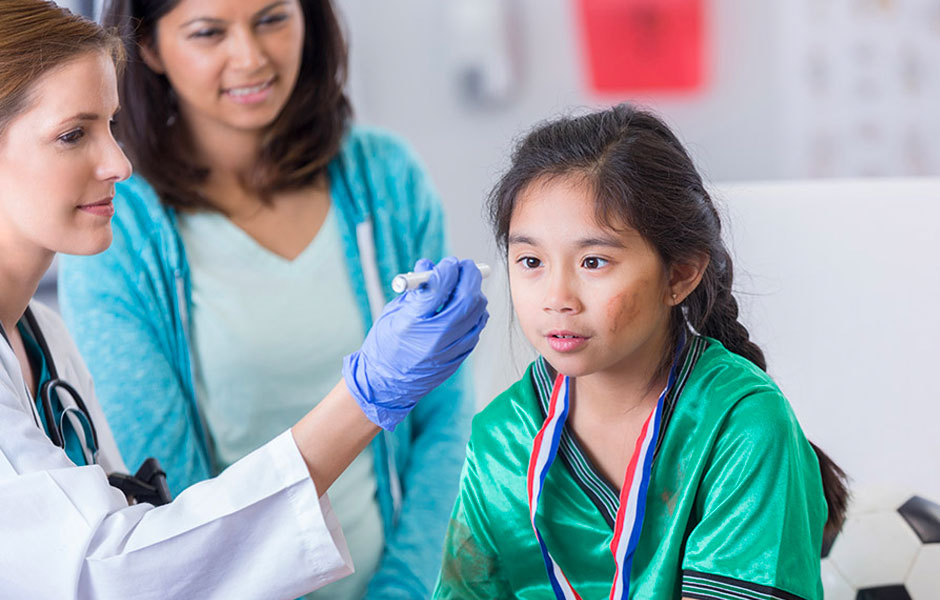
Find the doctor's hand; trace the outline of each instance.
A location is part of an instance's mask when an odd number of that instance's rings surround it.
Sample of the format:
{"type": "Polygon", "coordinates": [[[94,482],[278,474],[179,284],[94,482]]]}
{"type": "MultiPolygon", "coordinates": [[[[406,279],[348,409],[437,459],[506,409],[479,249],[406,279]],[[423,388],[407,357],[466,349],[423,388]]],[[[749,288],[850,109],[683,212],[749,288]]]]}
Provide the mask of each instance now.
{"type": "Polygon", "coordinates": [[[429,280],[417,289],[406,292],[389,302],[370,330],[360,350],[344,357],[343,374],[348,389],[368,418],[384,429],[391,430],[406,417],[417,401],[450,377],[474,348],[489,316],[486,310],[487,301],[481,290],[482,276],[473,261],[446,257],[436,267],[428,259],[420,259],[415,266],[415,272],[433,270],[429,280]]]}

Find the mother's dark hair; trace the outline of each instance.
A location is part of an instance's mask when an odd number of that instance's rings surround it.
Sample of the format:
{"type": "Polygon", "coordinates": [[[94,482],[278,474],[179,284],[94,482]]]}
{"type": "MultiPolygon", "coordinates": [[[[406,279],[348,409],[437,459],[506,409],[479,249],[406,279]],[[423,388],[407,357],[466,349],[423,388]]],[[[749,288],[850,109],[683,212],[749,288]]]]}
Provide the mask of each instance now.
{"type": "MultiPolygon", "coordinates": [[[[725,347],[766,370],[764,353],[749,337],[748,330],[738,320],[738,304],[732,293],[733,266],[731,257],[722,239],[720,217],[687,151],[668,127],[657,116],[624,103],[609,109],[575,117],[566,117],[541,124],[526,136],[515,148],[510,167],[491,193],[488,204],[491,223],[500,246],[507,250],[509,227],[515,203],[531,184],[553,178],[575,177],[590,187],[596,200],[595,213],[598,223],[616,229],[626,225],[638,231],[656,250],[665,265],[679,264],[701,254],[710,257],[700,284],[671,314],[671,348],[663,355],[661,369],[666,369],[687,323],[699,333],[718,339],[725,347]]],[[[843,520],[848,496],[842,471],[814,444],[820,463],[829,510],[827,537],[835,534],[843,520]]]]}
{"type": "MultiPolygon", "coordinates": [[[[338,151],[351,114],[351,105],[345,93],[347,66],[347,46],[337,17],[330,0],[300,0],[305,22],[305,36],[300,70],[295,88],[282,111],[264,133],[258,159],[246,183],[265,199],[275,192],[302,188],[312,183],[325,172],[326,166],[338,151]]],[[[136,169],[155,189],[164,203],[175,207],[204,208],[213,207],[199,190],[209,174],[208,168],[199,163],[186,130],[176,117],[175,95],[166,77],[151,70],[141,58],[140,45],[152,43],[158,21],[178,4],[180,0],[110,0],[103,14],[104,25],[116,28],[126,42],[127,68],[119,85],[122,107],[115,132],[136,169]]]]}

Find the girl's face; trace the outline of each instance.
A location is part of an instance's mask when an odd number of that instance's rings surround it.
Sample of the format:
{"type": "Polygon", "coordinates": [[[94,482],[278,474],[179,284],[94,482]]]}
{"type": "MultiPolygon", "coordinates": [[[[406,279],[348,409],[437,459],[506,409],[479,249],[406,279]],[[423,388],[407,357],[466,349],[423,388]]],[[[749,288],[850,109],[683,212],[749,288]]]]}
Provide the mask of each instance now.
{"type": "Polygon", "coordinates": [[[558,372],[574,377],[603,374],[616,376],[657,366],[666,345],[670,310],[674,304],[668,271],[651,245],[632,228],[618,231],[599,225],[594,218],[595,200],[588,188],[575,179],[548,179],[534,182],[520,195],[511,217],[508,238],[508,261],[512,300],[525,336],[558,372]]]}
{"type": "Polygon", "coordinates": [[[33,85],[27,109],[12,120],[0,138],[0,236],[6,248],[38,247],[42,250],[75,254],[92,254],[105,250],[111,241],[110,221],[114,211],[112,203],[115,183],[130,177],[131,165],[111,135],[111,122],[118,108],[115,68],[111,58],[103,52],[89,52],[45,74],[33,85]]]}
{"type": "Polygon", "coordinates": [[[298,0],[183,0],[159,20],[152,42],[142,47],[142,56],[151,69],[166,76],[176,93],[181,116],[199,139],[218,128],[257,132],[272,123],[287,102],[295,86],[300,69],[305,30],[302,9],[298,0]]]}

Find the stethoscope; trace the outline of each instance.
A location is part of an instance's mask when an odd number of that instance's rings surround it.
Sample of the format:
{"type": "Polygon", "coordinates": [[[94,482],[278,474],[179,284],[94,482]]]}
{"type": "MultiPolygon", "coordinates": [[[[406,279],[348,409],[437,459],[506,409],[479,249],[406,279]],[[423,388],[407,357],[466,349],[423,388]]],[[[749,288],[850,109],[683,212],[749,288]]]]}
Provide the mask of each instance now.
{"type": "MultiPolygon", "coordinates": [[[[82,434],[79,438],[82,442],[82,449],[88,464],[96,464],[99,446],[97,431],[86,405],[78,391],[66,381],[60,378],[51,352],[44,336],[30,308],[27,307],[23,317],[27,328],[39,347],[49,373],[49,379],[41,385],[37,395],[46,425],[46,432],[53,444],[64,449],[66,445],[65,434],[65,427],[70,415],[80,423],[82,434]],[[74,406],[64,406],[61,414],[57,420],[53,409],[53,402],[63,390],[73,399],[74,406]]],[[[0,333],[8,344],[10,344],[8,336],[0,324],[0,333]]],[[[38,426],[43,429],[42,425],[34,413],[38,426]]],[[[78,429],[72,422],[72,428],[78,429]]]]}
{"type": "MultiPolygon", "coordinates": [[[[65,449],[65,423],[70,421],[77,434],[80,428],[82,434],[78,436],[87,464],[97,464],[99,444],[97,432],[86,404],[79,393],[71,384],[60,378],[51,351],[31,309],[27,307],[23,316],[26,327],[39,347],[49,373],[49,380],[43,383],[38,391],[39,401],[47,427],[43,427],[39,420],[38,411],[32,411],[38,428],[46,431],[50,440],[56,446],[65,449]],[[75,406],[64,406],[60,419],[56,420],[52,402],[58,399],[61,391],[66,392],[73,400],[75,406]],[[73,418],[80,423],[81,428],[75,426],[73,418]]],[[[112,473],[108,474],[109,483],[123,492],[131,500],[159,505],[172,501],[164,472],[156,459],[151,457],[145,460],[135,475],[112,473]]],[[[0,323],[0,333],[12,350],[12,344],[0,323]]]]}

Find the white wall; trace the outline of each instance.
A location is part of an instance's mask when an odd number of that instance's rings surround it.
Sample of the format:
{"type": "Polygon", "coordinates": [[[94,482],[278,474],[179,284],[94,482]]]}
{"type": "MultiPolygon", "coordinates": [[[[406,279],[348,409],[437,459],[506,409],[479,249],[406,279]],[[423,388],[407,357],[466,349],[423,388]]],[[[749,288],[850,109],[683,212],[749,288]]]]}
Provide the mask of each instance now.
{"type": "MultiPolygon", "coordinates": [[[[581,77],[579,42],[575,35],[573,2],[569,0],[507,0],[496,3],[517,8],[515,38],[520,46],[518,95],[501,107],[469,107],[460,93],[450,42],[455,33],[448,7],[454,3],[437,0],[398,0],[390,3],[371,0],[338,0],[349,30],[353,97],[359,120],[392,128],[412,142],[428,165],[442,193],[452,227],[453,248],[459,253],[492,260],[495,255],[488,245],[489,234],[481,218],[481,201],[506,163],[512,140],[538,121],[573,107],[606,105],[626,98],[599,98],[588,93],[581,77]]],[[[657,109],[676,127],[710,180],[767,179],[785,176],[781,145],[772,142],[781,138],[781,120],[770,117],[784,108],[779,89],[775,2],[727,0],[705,3],[709,11],[711,67],[703,91],[690,94],[640,97],[636,99],[657,109]]]]}
{"type": "Polygon", "coordinates": [[[715,194],[725,201],[730,241],[736,255],[738,297],[743,301],[743,320],[768,356],[769,370],[790,400],[808,436],[817,442],[860,483],[892,482],[940,500],[940,390],[933,378],[940,353],[940,279],[935,257],[940,246],[940,178],[924,179],[795,182],[720,186],[715,194]]]}

